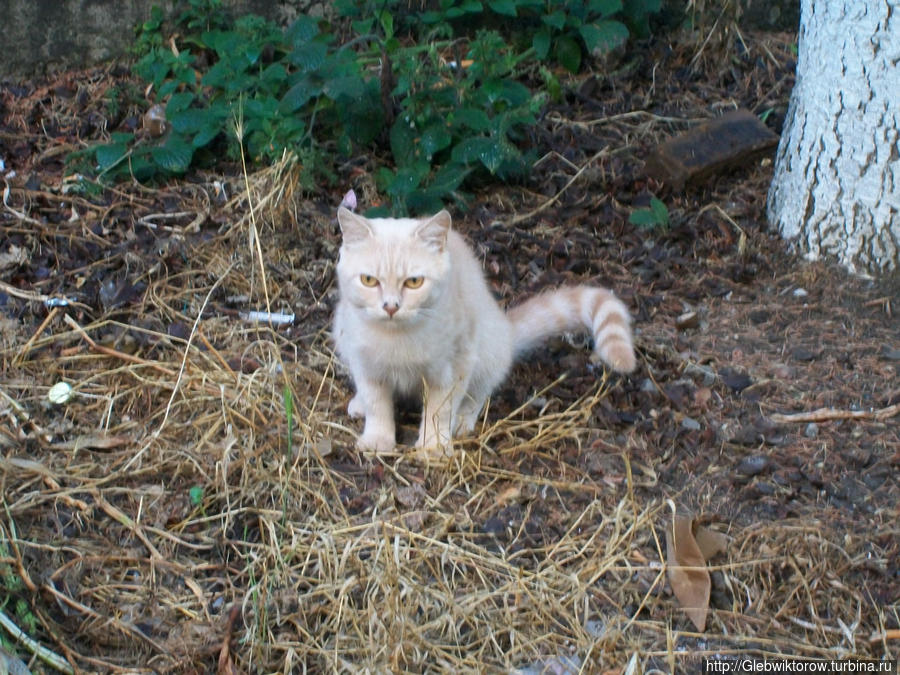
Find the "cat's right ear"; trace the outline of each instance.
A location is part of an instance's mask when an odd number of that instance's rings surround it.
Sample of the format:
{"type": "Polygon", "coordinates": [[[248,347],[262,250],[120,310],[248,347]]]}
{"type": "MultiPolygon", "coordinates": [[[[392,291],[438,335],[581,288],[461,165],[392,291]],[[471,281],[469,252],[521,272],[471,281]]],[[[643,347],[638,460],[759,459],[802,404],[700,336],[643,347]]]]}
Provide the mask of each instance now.
{"type": "Polygon", "coordinates": [[[451,216],[446,210],[442,210],[437,214],[422,222],[416,230],[415,233],[417,237],[436,253],[442,253],[446,247],[448,233],[451,226],[451,216]]]}
{"type": "Polygon", "coordinates": [[[341,229],[344,244],[352,244],[362,242],[373,236],[373,232],[369,224],[365,218],[356,214],[344,207],[339,207],[338,212],[338,219],[341,229]]]}

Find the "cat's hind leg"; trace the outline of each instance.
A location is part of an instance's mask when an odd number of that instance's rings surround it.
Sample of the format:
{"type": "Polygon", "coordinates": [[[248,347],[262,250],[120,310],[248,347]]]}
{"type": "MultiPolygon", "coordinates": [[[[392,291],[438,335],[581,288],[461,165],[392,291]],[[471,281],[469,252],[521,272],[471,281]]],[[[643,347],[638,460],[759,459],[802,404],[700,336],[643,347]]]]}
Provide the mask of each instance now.
{"type": "Polygon", "coordinates": [[[484,392],[473,392],[469,391],[462,399],[460,403],[455,423],[454,436],[467,435],[473,433],[478,422],[479,416],[484,406],[488,394],[484,392]]]}

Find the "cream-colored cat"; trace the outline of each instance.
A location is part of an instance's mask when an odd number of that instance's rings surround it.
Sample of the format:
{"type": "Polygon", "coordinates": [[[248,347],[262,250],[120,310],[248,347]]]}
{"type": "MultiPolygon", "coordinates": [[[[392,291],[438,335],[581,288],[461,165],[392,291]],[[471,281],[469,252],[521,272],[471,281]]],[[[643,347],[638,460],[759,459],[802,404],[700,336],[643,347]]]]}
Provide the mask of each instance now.
{"type": "Polygon", "coordinates": [[[628,310],[608,289],[586,286],[570,286],[538,295],[504,313],[492,297],[477,259],[463,238],[451,228],[451,219],[447,210],[427,219],[368,219],[340,207],[338,217],[343,236],[337,268],[340,296],[334,319],[334,336],[338,353],[349,368],[357,390],[348,407],[351,417],[365,417],[364,430],[356,445],[363,450],[386,452],[395,448],[394,396],[413,396],[425,401],[417,447],[423,460],[449,455],[452,435],[472,431],[488,395],[505,377],[514,359],[552,334],[576,330],[591,331],[598,356],[615,370],[628,373],[636,367],[628,310]]]}

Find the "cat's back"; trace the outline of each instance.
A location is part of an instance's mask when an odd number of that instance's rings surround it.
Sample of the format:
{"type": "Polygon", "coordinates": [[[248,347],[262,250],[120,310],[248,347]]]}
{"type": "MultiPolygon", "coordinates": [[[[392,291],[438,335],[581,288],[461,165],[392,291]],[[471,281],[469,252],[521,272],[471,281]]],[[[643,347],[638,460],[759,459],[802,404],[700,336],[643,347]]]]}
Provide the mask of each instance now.
{"type": "Polygon", "coordinates": [[[496,305],[490,292],[487,282],[484,277],[483,266],[474,249],[462,234],[452,229],[448,234],[448,248],[455,280],[465,294],[475,299],[489,299],[492,305],[496,305]]]}

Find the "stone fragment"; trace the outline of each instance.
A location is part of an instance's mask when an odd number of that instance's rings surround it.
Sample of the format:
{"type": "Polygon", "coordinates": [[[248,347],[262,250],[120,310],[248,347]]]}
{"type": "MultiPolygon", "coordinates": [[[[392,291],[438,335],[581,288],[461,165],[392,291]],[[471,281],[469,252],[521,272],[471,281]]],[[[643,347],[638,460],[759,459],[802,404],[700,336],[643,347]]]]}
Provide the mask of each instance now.
{"type": "Polygon", "coordinates": [[[778,143],[778,136],[770,130],[750,110],[738,109],[696,127],[663,143],[651,154],[646,163],[646,172],[651,176],[667,183],[679,191],[687,185],[700,183],[712,176],[721,174],[749,165],[765,154],[770,152],[778,143]]]}

